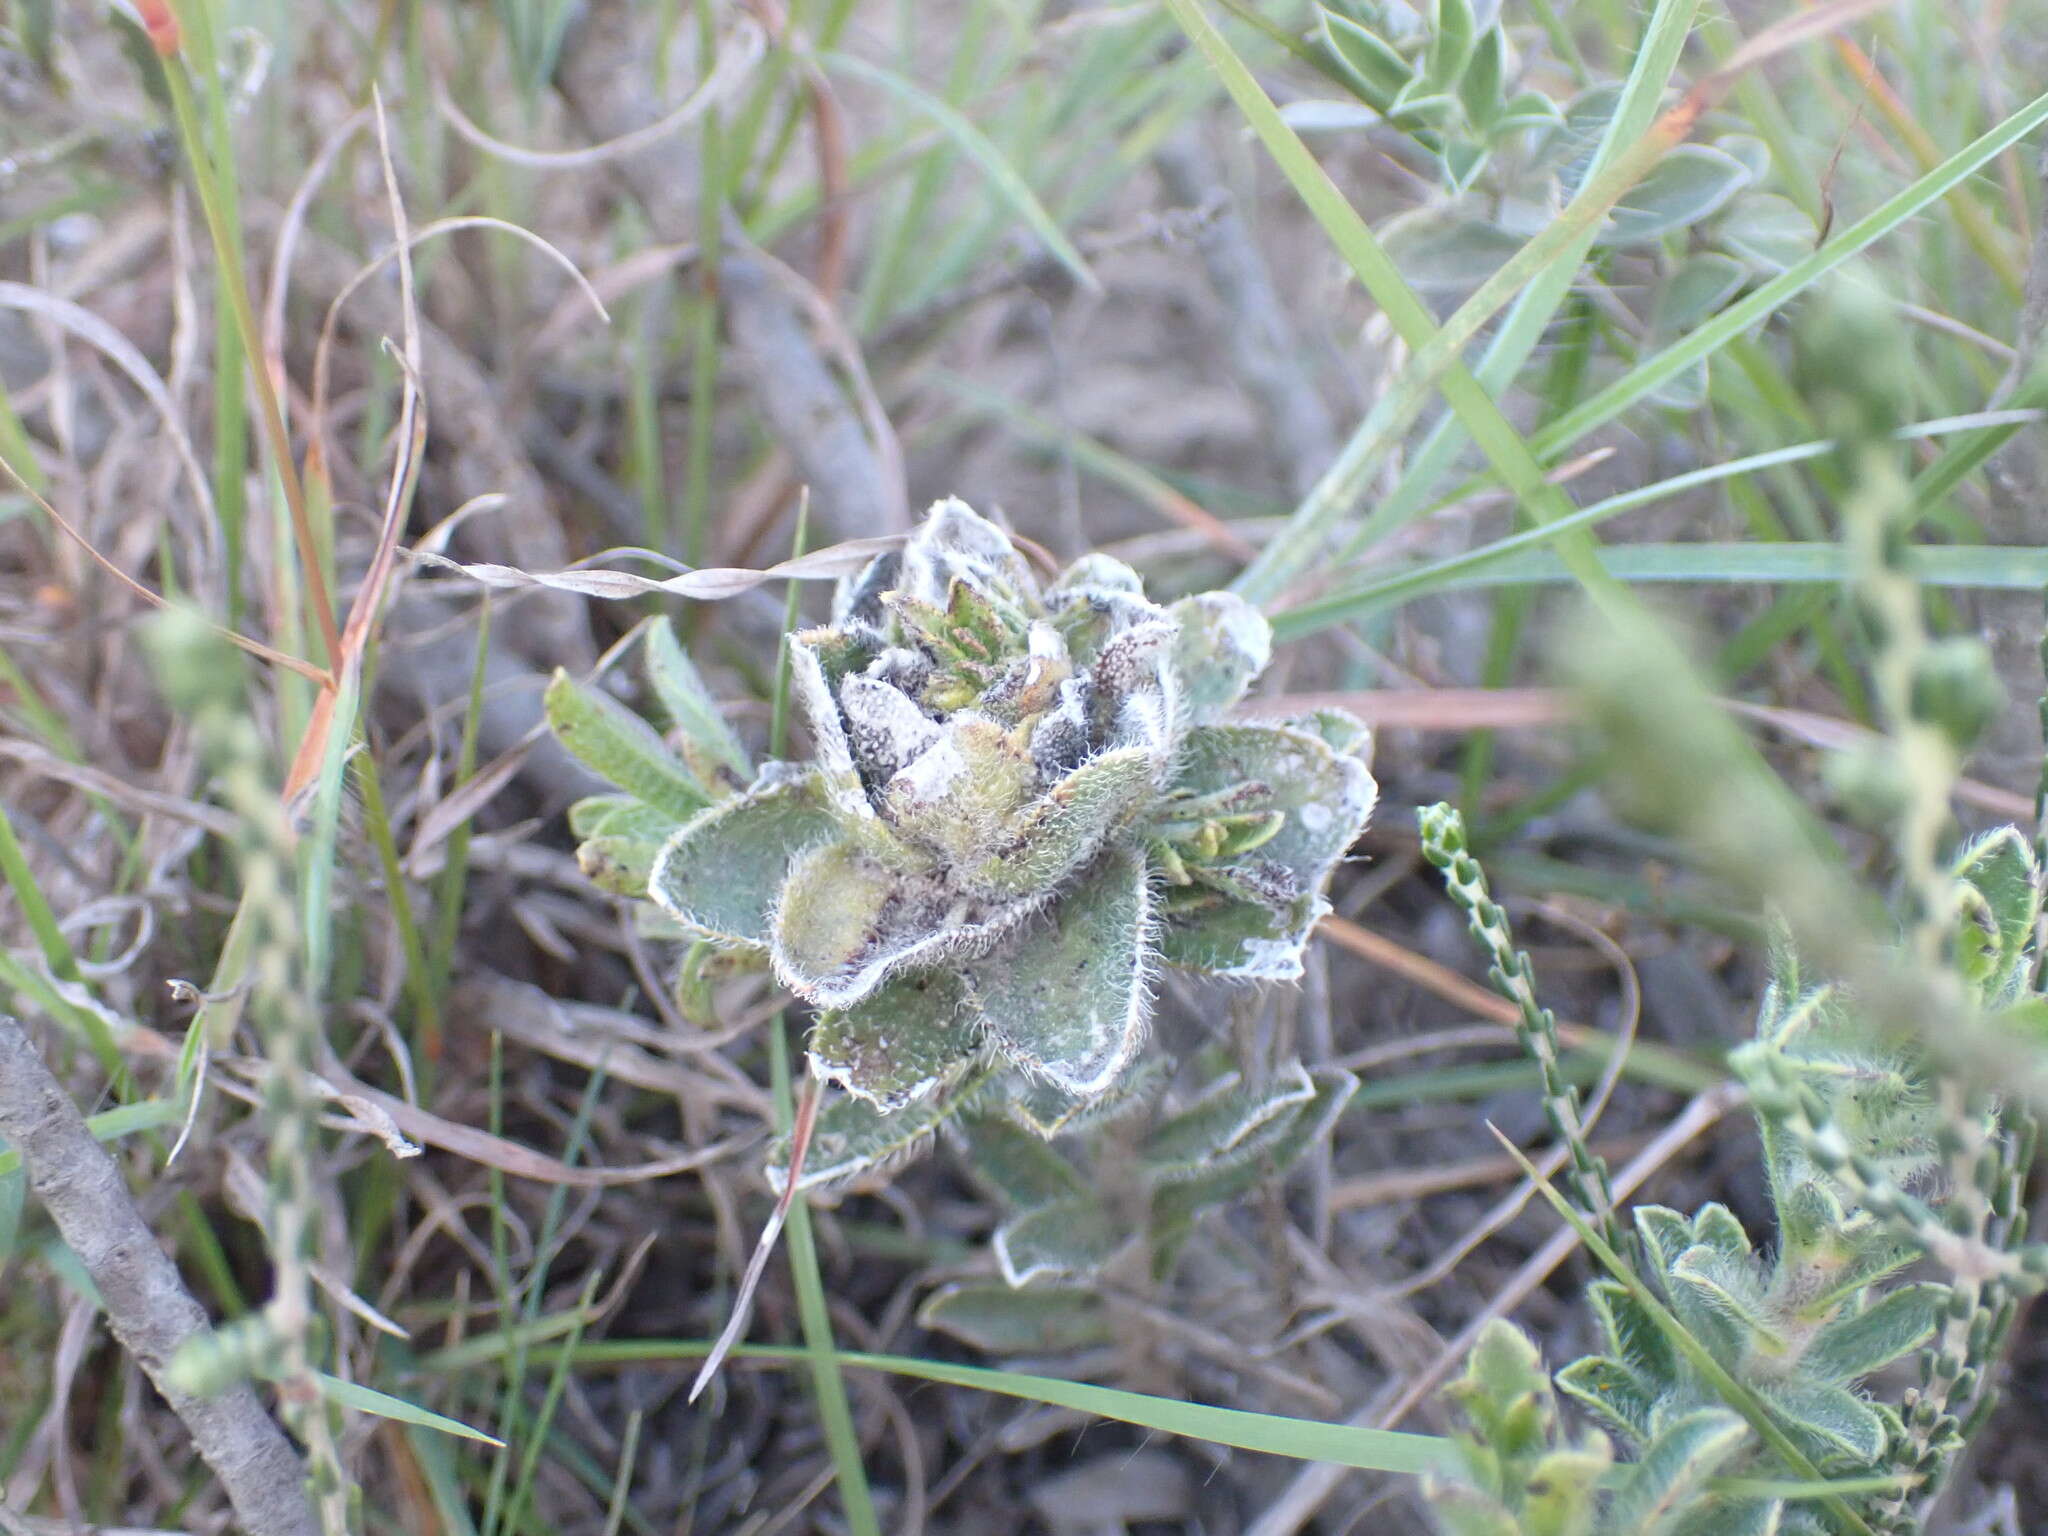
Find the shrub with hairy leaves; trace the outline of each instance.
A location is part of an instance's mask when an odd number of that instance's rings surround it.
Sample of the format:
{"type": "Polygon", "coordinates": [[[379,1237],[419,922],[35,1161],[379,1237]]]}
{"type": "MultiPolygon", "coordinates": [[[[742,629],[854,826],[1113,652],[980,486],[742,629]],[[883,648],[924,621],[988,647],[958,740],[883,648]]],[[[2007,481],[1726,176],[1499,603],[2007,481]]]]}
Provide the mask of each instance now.
{"type": "MultiPolygon", "coordinates": [[[[572,814],[585,870],[611,890],[648,899],[696,949],[686,980],[709,954],[766,967],[816,1014],[807,1049],[812,1073],[839,1089],[822,1106],[798,1184],[821,1187],[881,1166],[964,1113],[978,1129],[962,1139],[1004,1187],[1021,1155],[987,1127],[1000,1123],[1046,1138],[1142,1102],[1160,1075],[1138,1069],[1160,965],[1253,982],[1296,979],[1331,871],[1362,829],[1375,798],[1362,725],[1336,710],[1272,724],[1225,718],[1270,657],[1270,627],[1254,607],[1222,591],[1156,604],[1130,567],[1095,554],[1042,582],[1004,530],[952,499],[936,505],[903,547],[840,585],[830,623],[788,637],[791,682],[809,727],[811,758],[752,767],[665,624],[651,628],[647,654],[654,690],[678,728],[679,752],[611,698],[558,677],[548,702],[559,739],[626,793],[584,801],[572,814]]],[[[1350,1096],[1351,1079],[1278,1064],[1260,1083],[1218,1082],[1152,1133],[1177,1139],[1177,1167],[1152,1169],[1160,1252],[1170,1252],[1193,1213],[1292,1157],[1350,1096]]],[[[1065,1243],[1057,1263],[1018,1262],[1028,1231],[1005,1247],[1009,1279],[1086,1270],[1080,1252],[1118,1245],[1065,1243]]],[[[786,1149],[776,1149],[769,1175],[786,1179],[786,1149]]],[[[1066,1231],[1107,1226],[1099,1211],[1066,1231]]]]}

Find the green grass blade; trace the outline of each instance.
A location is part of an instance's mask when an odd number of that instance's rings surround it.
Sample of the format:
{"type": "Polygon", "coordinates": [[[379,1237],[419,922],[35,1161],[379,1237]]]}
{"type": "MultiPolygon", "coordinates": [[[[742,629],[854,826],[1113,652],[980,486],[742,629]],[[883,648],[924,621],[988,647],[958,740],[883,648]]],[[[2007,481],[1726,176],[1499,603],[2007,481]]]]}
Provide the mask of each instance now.
{"type": "MultiPolygon", "coordinates": [[[[836,1363],[1062,1407],[1145,1428],[1245,1450],[1376,1471],[1413,1475],[1454,1466],[1453,1444],[1446,1438],[1231,1409],[1079,1382],[984,1367],[890,1355],[847,1352],[833,1355],[836,1363]]],[[[581,1344],[573,1354],[577,1364],[591,1367],[700,1358],[711,1348],[707,1341],[628,1340],[581,1344]]],[[[457,1345],[424,1358],[418,1366],[423,1374],[446,1375],[490,1361],[508,1342],[502,1334],[457,1345]]],[[[733,1357],[801,1364],[812,1358],[805,1348],[742,1345],[733,1351],[733,1357]]]]}
{"type": "MultiPolygon", "coordinates": [[[[1651,18],[1615,112],[1592,157],[1585,179],[1589,183],[1626,147],[1642,137],[1654,119],[1697,15],[1700,0],[1661,0],[1651,18]]],[[[1598,232],[1590,225],[1535,275],[1513,304],[1474,371],[1480,384],[1498,396],[1514,382],[1570,291],[1598,232]]],[[[1370,539],[1378,529],[1396,527],[1414,517],[1466,442],[1455,418],[1447,416],[1431,430],[1388,500],[1368,519],[1359,539],[1370,539]]]]}
{"type": "Polygon", "coordinates": [[[1590,398],[1533,436],[1531,446],[1542,459],[1550,462],[1591,431],[1609,421],[1783,306],[1787,301],[1855,255],[1914,218],[2048,120],[2048,94],[2043,94],[1840,232],[1809,255],[1590,398]]]}
{"type": "MultiPolygon", "coordinates": [[[[177,1124],[183,1115],[184,1105],[172,1099],[143,1099],[92,1115],[84,1122],[97,1141],[112,1142],[133,1135],[165,1128],[177,1124]]],[[[20,1169],[21,1161],[18,1151],[0,1149],[0,1179],[8,1176],[20,1169]]]]}
{"type": "Polygon", "coordinates": [[[0,807],[0,868],[52,973],[60,979],[74,984],[83,981],[75,956],[31,869],[4,807],[0,807]]]}
{"type": "MultiPolygon", "coordinates": [[[[1239,594],[1257,602],[1271,601],[1298,572],[1319,557],[1326,529],[1350,504],[1346,487],[1357,483],[1406,432],[1436,389],[1531,517],[1548,522],[1570,511],[1570,502],[1546,480],[1528,445],[1457,356],[1465,340],[1572,237],[1573,225],[1562,217],[1526,246],[1453,317],[1460,330],[1439,331],[1426,307],[1402,277],[1384,248],[1201,8],[1201,0],[1165,0],[1179,24],[1208,60],[1269,154],[1414,355],[1393,389],[1383,396],[1283,532],[1234,584],[1239,594]]],[[[1640,145],[1581,191],[1573,205],[1574,215],[1592,222],[1605,210],[1595,204],[1618,197],[1638,170],[1640,145]]],[[[1589,592],[1607,596],[1608,582],[1582,532],[1565,552],[1589,592]]]]}
{"type": "Polygon", "coordinates": [[[417,1406],[394,1396],[322,1373],[314,1373],[322,1395],[343,1407],[403,1423],[500,1447],[503,1443],[494,1437],[459,1421],[417,1406]]]}
{"type": "Polygon", "coordinates": [[[820,60],[829,68],[876,84],[913,110],[931,120],[981,169],[995,191],[1044,243],[1050,253],[1092,294],[1102,294],[1102,286],[1085,260],[1001,150],[958,109],[895,72],[849,54],[825,52],[820,60]]]}
{"type": "MultiPolygon", "coordinates": [[[[1840,546],[1830,543],[1728,544],[1697,542],[1607,546],[1597,553],[1604,570],[1619,581],[1657,583],[1831,585],[1847,581],[1852,572],[1840,546]]],[[[1525,546],[1498,553],[1481,552],[1402,573],[1330,599],[1331,606],[1307,605],[1275,616],[1276,638],[1299,638],[1327,625],[1423,596],[1485,588],[1568,581],[1577,577],[1553,551],[1525,546]]],[[[1914,574],[1929,587],[1974,590],[2039,591],[2048,580],[2048,548],[2029,546],[1925,546],[1914,552],[1914,574]]]]}
{"type": "MultiPolygon", "coordinates": [[[[806,1346],[800,1357],[808,1361],[820,1422],[834,1465],[842,1506],[848,1527],[857,1536],[879,1536],[880,1531],[836,1347],[806,1199],[800,1195],[790,1202],[785,1238],[806,1346]]],[[[788,1134],[793,1114],[790,1064],[786,1034],[779,1015],[770,1027],[771,1066],[779,1132],[788,1134]]]]}

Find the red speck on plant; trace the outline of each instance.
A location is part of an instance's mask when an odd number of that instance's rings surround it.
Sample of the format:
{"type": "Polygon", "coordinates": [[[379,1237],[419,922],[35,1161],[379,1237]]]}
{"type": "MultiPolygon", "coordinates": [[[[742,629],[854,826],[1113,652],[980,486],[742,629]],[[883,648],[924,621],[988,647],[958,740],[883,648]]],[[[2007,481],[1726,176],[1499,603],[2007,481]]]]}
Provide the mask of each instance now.
{"type": "Polygon", "coordinates": [[[138,0],[137,8],[151,43],[160,58],[169,59],[179,52],[181,38],[177,20],[167,0],[138,0]]]}

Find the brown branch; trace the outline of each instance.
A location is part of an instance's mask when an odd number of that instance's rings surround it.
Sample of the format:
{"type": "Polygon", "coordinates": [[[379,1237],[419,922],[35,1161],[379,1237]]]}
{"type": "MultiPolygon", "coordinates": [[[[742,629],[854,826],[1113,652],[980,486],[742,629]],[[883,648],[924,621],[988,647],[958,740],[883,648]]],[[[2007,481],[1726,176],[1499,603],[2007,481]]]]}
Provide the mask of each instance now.
{"type": "Polygon", "coordinates": [[[211,1336],[210,1323],[133,1204],[114,1160],[95,1140],[70,1097],[49,1072],[17,1020],[0,1015],[0,1133],[22,1156],[30,1187],[94,1282],[116,1337],[142,1367],[191,1435],[196,1449],[220,1480],[242,1529],[254,1536],[318,1536],[319,1527],[305,1489],[305,1468],[288,1440],[246,1382],[210,1397],[194,1396],[169,1379],[168,1368],[181,1347],[211,1336]]]}

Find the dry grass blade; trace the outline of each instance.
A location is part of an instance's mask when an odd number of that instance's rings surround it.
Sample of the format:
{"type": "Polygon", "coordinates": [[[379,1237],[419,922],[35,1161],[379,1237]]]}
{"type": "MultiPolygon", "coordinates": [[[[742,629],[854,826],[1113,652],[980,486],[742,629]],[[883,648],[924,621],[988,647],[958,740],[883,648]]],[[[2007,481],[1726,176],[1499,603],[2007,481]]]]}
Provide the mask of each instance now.
{"type": "MultiPolygon", "coordinates": [[[[0,467],[73,543],[123,586],[152,607],[166,610],[172,606],[166,599],[119,568],[43,497],[12,463],[0,456],[0,467]]],[[[324,685],[328,674],[311,664],[209,621],[208,628],[228,642],[249,654],[324,685]]]]}
{"type": "MultiPolygon", "coordinates": [[[[711,602],[741,595],[768,583],[798,580],[834,580],[862,569],[872,558],[901,546],[902,536],[887,535],[848,540],[762,569],[734,568],[704,568],[657,580],[615,570],[571,570],[552,573],[535,573],[497,564],[461,562],[415,549],[414,560],[452,571],[486,586],[498,588],[542,588],[610,600],[623,600],[664,594],[711,602]]],[[[624,554],[671,566],[678,563],[646,550],[613,550],[592,559],[624,554]]]]}
{"type": "Polygon", "coordinates": [[[588,168],[628,157],[686,127],[729,96],[745,81],[766,51],[766,34],[751,18],[740,17],[731,37],[720,41],[717,64],[681,105],[655,122],[601,144],[575,150],[548,151],[525,148],[495,138],[469,119],[455,104],[442,81],[435,80],[435,108],[464,141],[498,159],[529,168],[547,170],[588,168]]]}
{"type": "Polygon", "coordinates": [[[280,219],[275,239],[263,323],[263,358],[282,403],[289,404],[284,385],[285,321],[293,260],[311,203],[346,146],[370,120],[369,108],[358,108],[331,131],[309,163],[280,219]]]}
{"type": "Polygon", "coordinates": [[[807,1076],[796,1109],[791,1134],[788,1168],[782,1192],[759,1237],[733,1301],[729,1318],[693,1381],[688,1398],[694,1402],[716,1376],[723,1363],[743,1335],[751,1315],[753,1299],[793,1203],[797,1199],[802,1172],[816,1122],[820,1096],[818,1080],[807,1076]]]}
{"type": "MultiPolygon", "coordinates": [[[[0,308],[17,310],[51,322],[101,352],[133,383],[160,417],[200,514],[201,536],[210,553],[215,553],[218,522],[212,489],[183,425],[182,418],[161,377],[132,342],[101,317],[71,301],[25,284],[0,280],[0,308]]],[[[19,481],[22,477],[9,466],[9,473],[19,481]]]]}
{"type": "MultiPolygon", "coordinates": [[[[505,220],[478,214],[442,218],[406,235],[402,222],[393,245],[356,271],[329,304],[316,345],[312,399],[312,452],[325,458],[323,424],[329,396],[330,360],[341,313],[349,298],[374,278],[388,262],[399,262],[404,270],[411,250],[432,239],[469,229],[486,229],[512,235],[543,253],[569,276],[606,325],[612,320],[605,304],[575,262],[544,237],[505,220]]],[[[418,369],[416,337],[408,343],[407,353],[418,369]]],[[[408,329],[417,325],[416,306],[408,329]]]]}
{"type": "Polygon", "coordinates": [[[496,1168],[510,1176],[542,1184],[589,1189],[613,1188],[700,1169],[738,1152],[745,1144],[744,1139],[730,1139],[675,1156],[634,1165],[614,1167],[578,1166],[474,1127],[452,1121],[359,1081],[332,1061],[320,1073],[323,1083],[377,1111],[410,1140],[443,1149],[480,1165],[496,1168]]]}

